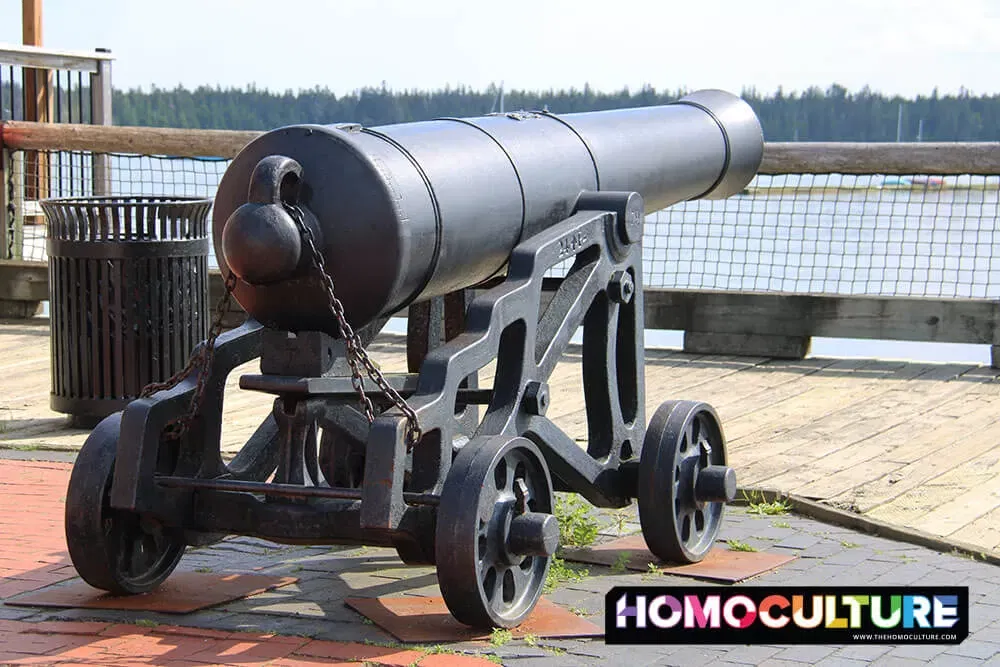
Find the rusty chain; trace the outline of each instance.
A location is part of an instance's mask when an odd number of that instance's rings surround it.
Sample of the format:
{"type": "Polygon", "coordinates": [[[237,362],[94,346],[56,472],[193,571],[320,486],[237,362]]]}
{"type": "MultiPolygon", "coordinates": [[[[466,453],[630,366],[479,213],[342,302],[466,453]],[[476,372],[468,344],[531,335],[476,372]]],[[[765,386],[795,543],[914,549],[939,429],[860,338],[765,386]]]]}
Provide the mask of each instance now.
{"type": "Polygon", "coordinates": [[[303,213],[298,206],[288,203],[283,203],[296,225],[308,249],[312,266],[319,274],[324,286],[330,307],[336,319],[341,336],[345,342],[348,363],[351,369],[353,386],[358,395],[362,411],[371,424],[375,419],[374,407],[364,388],[364,381],[361,370],[362,365],[370,378],[405,416],[407,420],[407,430],[406,443],[408,449],[417,443],[421,436],[417,415],[402,396],[389,384],[382,373],[370,358],[359,337],[347,320],[343,304],[336,295],[333,281],[326,269],[324,259],[315,244],[312,232],[305,223],[303,213]]]}
{"type": "MultiPolygon", "coordinates": [[[[362,367],[370,378],[405,416],[407,420],[406,442],[408,449],[418,442],[421,436],[417,415],[402,396],[388,382],[382,373],[370,358],[358,335],[347,320],[343,304],[336,295],[334,283],[326,270],[324,258],[316,247],[312,232],[305,223],[301,209],[285,202],[284,206],[294,221],[308,249],[312,266],[320,275],[331,310],[334,314],[347,351],[347,361],[351,369],[353,386],[358,395],[361,409],[370,424],[375,420],[374,406],[365,389],[362,367]]],[[[178,439],[186,433],[201,406],[211,364],[214,357],[216,339],[221,333],[223,319],[230,305],[237,278],[231,271],[226,277],[224,294],[217,304],[216,315],[206,341],[191,357],[185,367],[166,381],[150,383],[140,392],[140,398],[146,398],[160,391],[173,388],[198,369],[198,381],[186,414],[169,422],[162,433],[166,439],[178,439]]]]}
{"type": "Polygon", "coordinates": [[[232,294],[237,282],[237,276],[231,270],[225,279],[225,292],[216,305],[216,313],[206,341],[192,354],[184,368],[165,381],[151,383],[145,386],[140,394],[140,398],[146,398],[157,392],[172,388],[188,377],[197,367],[198,373],[196,387],[186,414],[169,422],[162,433],[165,439],[179,439],[187,432],[201,406],[211,365],[214,357],[216,340],[222,331],[223,320],[231,304],[232,294]]]}
{"type": "Polygon", "coordinates": [[[7,259],[13,259],[15,256],[14,248],[15,242],[16,218],[16,209],[14,201],[15,194],[14,181],[14,170],[15,164],[14,155],[14,151],[7,151],[8,157],[7,199],[6,204],[5,219],[3,223],[7,228],[7,247],[2,249],[0,253],[0,257],[7,259]]]}

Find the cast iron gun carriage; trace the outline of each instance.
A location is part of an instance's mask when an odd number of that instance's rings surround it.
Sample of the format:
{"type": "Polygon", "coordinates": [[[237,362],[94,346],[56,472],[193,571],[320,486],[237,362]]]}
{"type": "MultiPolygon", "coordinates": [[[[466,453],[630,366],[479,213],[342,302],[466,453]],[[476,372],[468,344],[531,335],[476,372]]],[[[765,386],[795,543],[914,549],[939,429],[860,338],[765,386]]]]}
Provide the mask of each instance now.
{"type": "Polygon", "coordinates": [[[285,543],[391,545],[406,563],[436,564],[443,597],[456,619],[474,626],[514,626],[537,603],[559,537],[553,491],[575,491],[598,507],[623,507],[637,499],[643,534],[652,552],[666,561],[695,562],[706,556],[718,533],[724,505],[737,491],[719,420],[710,405],[669,400],[645,423],[642,246],[644,212],[694,198],[724,198],[741,191],[755,175],[764,150],[760,125],[748,104],[724,92],[703,90],[667,106],[557,116],[526,112],[368,128],[355,125],[285,127],[265,134],[242,149],[220,183],[214,207],[214,247],[228,290],[251,316],[243,326],[220,335],[218,326],[192,357],[190,372],[150,391],[98,425],[86,442],[73,469],[67,500],[67,540],[73,563],[86,582],[119,595],[148,591],[170,575],[185,548],[237,533],[285,543]],[[221,413],[226,377],[235,367],[259,357],[260,373],[240,377],[240,388],[276,395],[273,412],[228,464],[221,457],[221,413]],[[548,378],[580,326],[588,440],[585,450],[548,419],[548,378]],[[408,309],[408,374],[383,374],[364,349],[391,316],[408,309]],[[479,387],[479,371],[495,361],[492,387],[479,387]],[[544,277],[556,265],[570,265],[561,281],[544,277]]]}

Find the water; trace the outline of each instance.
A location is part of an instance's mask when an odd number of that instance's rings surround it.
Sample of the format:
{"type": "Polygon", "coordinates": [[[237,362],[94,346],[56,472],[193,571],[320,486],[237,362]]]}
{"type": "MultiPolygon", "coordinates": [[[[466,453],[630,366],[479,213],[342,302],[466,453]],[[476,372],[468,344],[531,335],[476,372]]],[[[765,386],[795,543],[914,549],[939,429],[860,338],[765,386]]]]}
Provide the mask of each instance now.
{"type": "MultiPolygon", "coordinates": [[[[750,194],[714,202],[687,202],[648,216],[644,244],[644,283],[651,288],[989,299],[1000,299],[1000,261],[994,260],[999,242],[997,224],[1000,205],[1000,177],[958,176],[932,180],[929,185],[913,184],[913,177],[818,175],[759,176],[750,186],[750,194]]],[[[228,161],[124,157],[113,157],[114,191],[118,194],[212,196],[228,161]]],[[[990,363],[990,346],[814,338],[811,352],[818,356],[848,356],[990,363]]],[[[681,347],[681,332],[647,331],[646,342],[651,347],[681,347]]],[[[404,320],[392,320],[386,330],[405,332],[404,320]]],[[[554,268],[552,276],[565,271],[566,265],[554,268]]],[[[213,253],[209,261],[212,268],[218,267],[213,253]]]]}

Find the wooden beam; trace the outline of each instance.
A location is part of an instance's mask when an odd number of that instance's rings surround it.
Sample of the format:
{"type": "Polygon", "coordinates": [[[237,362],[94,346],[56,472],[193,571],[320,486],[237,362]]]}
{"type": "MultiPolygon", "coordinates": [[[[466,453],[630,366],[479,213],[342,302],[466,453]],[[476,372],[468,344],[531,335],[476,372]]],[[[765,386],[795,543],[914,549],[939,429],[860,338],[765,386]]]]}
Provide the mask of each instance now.
{"type": "MultiPolygon", "coordinates": [[[[51,117],[50,109],[51,103],[49,92],[51,87],[51,72],[47,69],[26,68],[22,69],[24,97],[24,120],[44,123],[49,121],[51,117]]],[[[49,192],[48,173],[48,155],[43,153],[30,153],[26,156],[24,180],[27,198],[39,200],[47,197],[49,192]]],[[[25,45],[39,47],[43,46],[42,25],[42,0],[22,0],[22,40],[25,45]]]]}
{"type": "Polygon", "coordinates": [[[781,336],[850,338],[979,344],[1000,344],[1000,303],[983,299],[945,299],[794,294],[660,290],[646,290],[646,328],[722,334],[781,336]]]}
{"type": "Polygon", "coordinates": [[[863,143],[841,142],[795,142],[791,143],[766,143],[760,174],[824,174],[833,173],[866,175],[875,174],[913,175],[1000,174],[1000,143],[993,142],[973,143],[863,143]]]}
{"type": "Polygon", "coordinates": [[[167,155],[181,157],[234,157],[242,147],[262,133],[250,131],[211,130],[84,125],[76,124],[49,124],[9,121],[0,124],[0,139],[5,147],[26,150],[67,150],[90,151],[101,153],[126,153],[150,155],[167,155]]]}
{"type": "Polygon", "coordinates": [[[18,46],[0,45],[0,62],[9,65],[57,70],[68,70],[89,73],[97,73],[101,61],[110,61],[115,58],[110,53],[96,52],[56,50],[30,46],[18,46]]]}
{"type": "Polygon", "coordinates": [[[43,43],[42,38],[42,0],[22,0],[22,40],[25,45],[41,47],[43,43]]]}
{"type": "MultiPolygon", "coordinates": [[[[760,174],[810,173],[879,174],[1000,174],[1000,143],[910,143],[888,144],[840,143],[766,143],[760,174]]],[[[2,124],[2,141],[8,147],[22,149],[116,152],[187,157],[234,157],[242,147],[262,133],[253,131],[206,130],[134,127],[98,127],[65,124],[42,126],[32,123],[11,121],[2,124]]]]}
{"type": "MultiPolygon", "coordinates": [[[[111,60],[100,60],[98,71],[90,76],[91,110],[91,124],[109,126],[113,125],[112,102],[111,60]]],[[[109,156],[105,154],[94,154],[92,158],[92,190],[94,195],[104,196],[112,194],[112,181],[111,164],[109,156]]]]}
{"type": "Polygon", "coordinates": [[[49,299],[48,286],[48,268],[46,263],[17,260],[0,260],[0,300],[41,302],[49,299]]]}
{"type": "MultiPolygon", "coordinates": [[[[975,299],[937,299],[799,294],[749,293],[647,289],[645,293],[646,328],[688,331],[702,333],[808,338],[816,336],[840,338],[852,338],[981,344],[1000,344],[1000,302],[975,299]]],[[[0,261],[0,299],[44,300],[48,298],[48,270],[45,262],[0,261]]],[[[210,298],[213,304],[222,295],[223,283],[219,270],[210,272],[210,298]]]]}

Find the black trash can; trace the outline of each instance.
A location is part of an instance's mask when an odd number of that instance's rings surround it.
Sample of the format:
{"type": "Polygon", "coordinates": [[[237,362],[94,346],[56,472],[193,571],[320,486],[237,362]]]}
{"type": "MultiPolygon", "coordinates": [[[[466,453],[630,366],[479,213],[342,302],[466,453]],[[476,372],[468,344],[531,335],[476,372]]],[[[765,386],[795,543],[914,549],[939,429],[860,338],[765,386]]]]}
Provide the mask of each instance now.
{"type": "Polygon", "coordinates": [[[207,337],[209,324],[207,219],[212,200],[199,198],[135,196],[49,199],[40,203],[48,219],[52,384],[50,403],[52,410],[72,415],[80,426],[90,425],[125,406],[150,382],[165,380],[184,367],[194,347],[207,337]]]}

